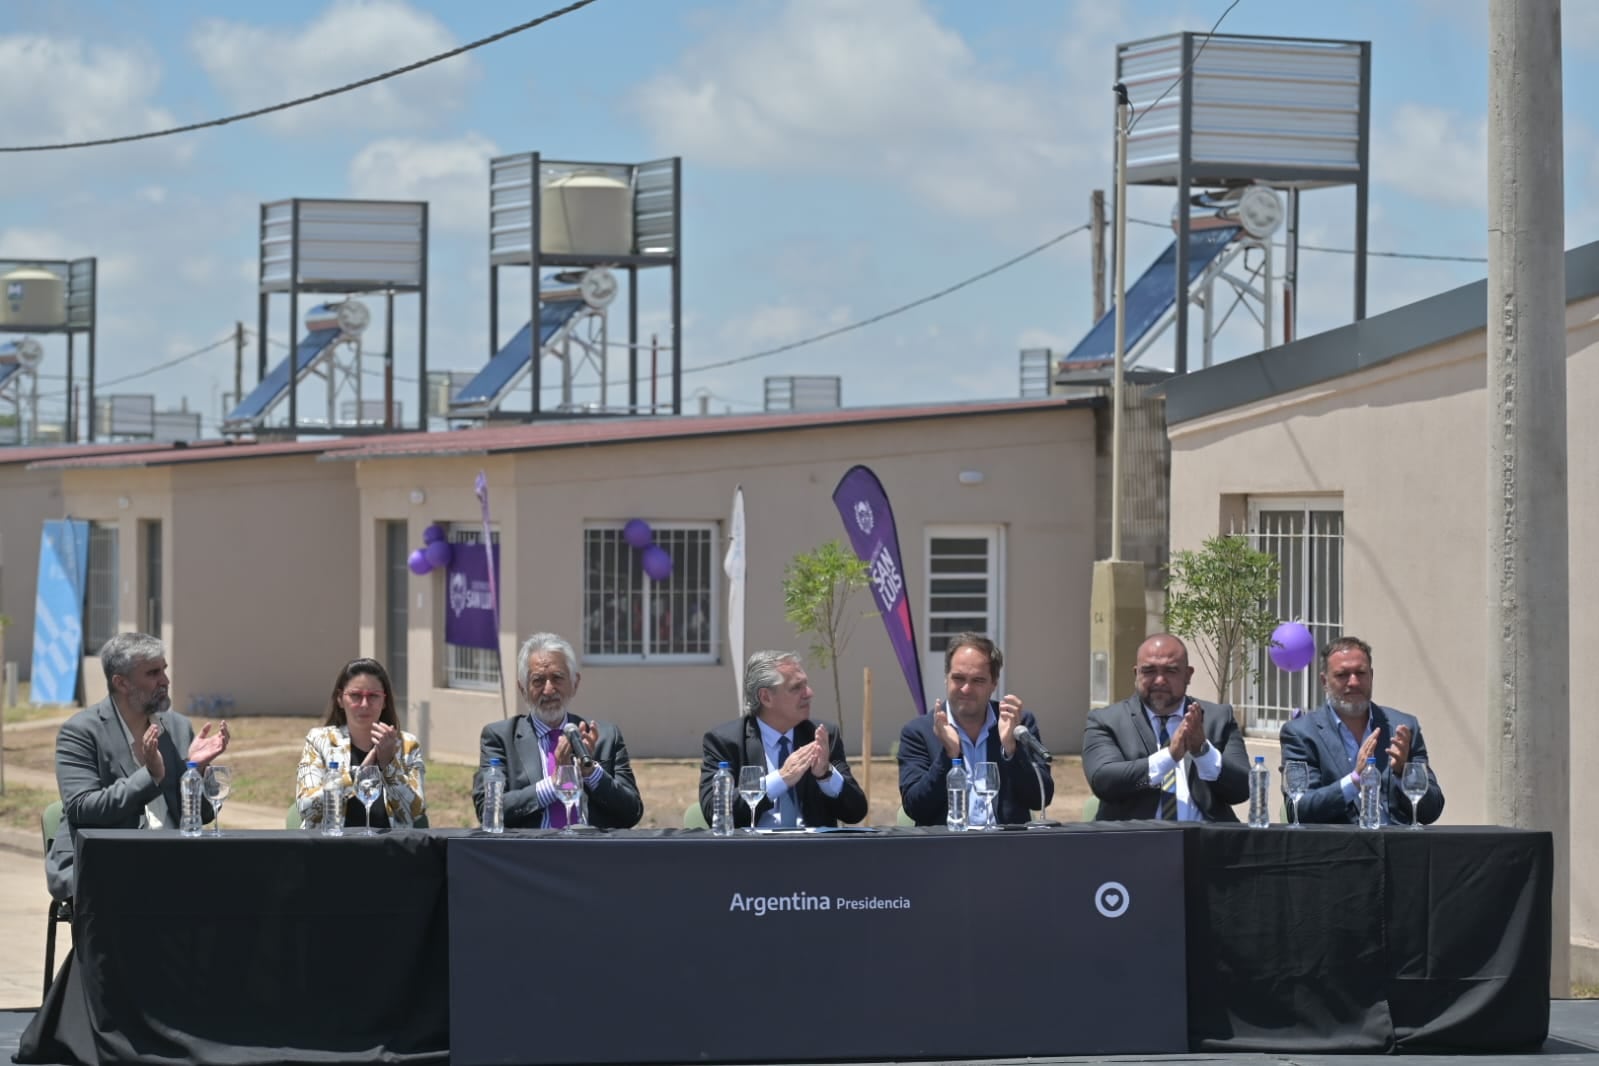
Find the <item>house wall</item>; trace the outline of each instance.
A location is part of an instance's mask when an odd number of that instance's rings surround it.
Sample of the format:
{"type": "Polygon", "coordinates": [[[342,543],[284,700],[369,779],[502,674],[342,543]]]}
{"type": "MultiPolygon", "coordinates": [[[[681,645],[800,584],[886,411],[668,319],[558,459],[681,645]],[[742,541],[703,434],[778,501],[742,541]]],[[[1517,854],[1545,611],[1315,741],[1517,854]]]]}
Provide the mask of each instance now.
{"type": "Polygon", "coordinates": [[[0,642],[0,663],[17,662],[20,681],[30,681],[37,577],[42,524],[45,520],[64,517],[60,480],[58,472],[29,470],[24,464],[0,464],[0,613],[9,619],[0,642]]]}
{"type": "MultiPolygon", "coordinates": [[[[583,530],[586,522],[691,520],[720,523],[715,559],[720,564],[733,490],[742,483],[746,496],[748,571],[745,650],[804,647],[782,612],[781,573],[792,556],[845,534],[830,495],[839,477],[858,461],[874,468],[893,502],[919,638],[925,643],[925,530],[928,524],[997,524],[1004,528],[1005,577],[1002,592],[1007,667],[1001,684],[1039,714],[1045,741],[1066,752],[1079,748],[1086,707],[1087,603],[1094,535],[1092,414],[1085,410],[1055,409],[1023,414],[796,430],[524,452],[484,460],[446,457],[372,460],[360,463],[357,475],[363,501],[363,575],[377,588],[380,521],[406,518],[417,545],[427,521],[477,521],[478,506],[470,487],[479,468],[486,470],[502,545],[502,652],[513,679],[515,645],[540,628],[563,633],[583,654],[583,530]],[[961,470],[982,470],[981,485],[961,485],[961,470]],[[411,491],[420,489],[425,505],[410,504],[411,491]]],[[[708,665],[584,663],[575,710],[617,723],[635,756],[698,757],[702,732],[739,712],[732,671],[724,656],[708,665]]],[[[501,716],[498,695],[442,689],[442,574],[412,580],[410,698],[429,701],[432,750],[474,758],[482,725],[501,716]]],[[[873,669],[874,751],[886,752],[913,710],[881,621],[860,618],[840,669],[845,737],[851,753],[860,751],[862,669],[873,669]]],[[[817,718],[838,719],[829,672],[810,664],[817,718]]],[[[383,639],[375,597],[363,595],[363,650],[375,654],[383,639]]],[[[870,610],[870,596],[861,593],[860,610],[870,610]]]]}
{"type": "MultiPolygon", "coordinates": [[[[1443,820],[1450,824],[1486,823],[1487,682],[1482,652],[1487,634],[1487,419],[1485,334],[1477,332],[1332,381],[1183,423],[1172,428],[1172,550],[1191,548],[1228,527],[1250,496],[1325,494],[1342,498],[1344,514],[1344,631],[1367,639],[1374,647],[1374,697],[1418,716],[1447,800],[1443,820]]],[[[1586,414],[1599,399],[1599,298],[1568,306],[1568,498],[1570,533],[1570,691],[1575,701],[1585,693],[1585,652],[1599,636],[1599,568],[1586,536],[1599,520],[1599,426],[1586,414]]],[[[1599,980],[1599,840],[1579,817],[1573,819],[1571,847],[1573,970],[1599,980]]],[[[1599,750],[1599,725],[1576,704],[1569,717],[1572,755],[1599,750]]],[[[1572,758],[1571,803],[1587,796],[1579,759],[1572,758]]],[[[1275,749],[1274,738],[1253,740],[1261,749],[1275,749]]]]}

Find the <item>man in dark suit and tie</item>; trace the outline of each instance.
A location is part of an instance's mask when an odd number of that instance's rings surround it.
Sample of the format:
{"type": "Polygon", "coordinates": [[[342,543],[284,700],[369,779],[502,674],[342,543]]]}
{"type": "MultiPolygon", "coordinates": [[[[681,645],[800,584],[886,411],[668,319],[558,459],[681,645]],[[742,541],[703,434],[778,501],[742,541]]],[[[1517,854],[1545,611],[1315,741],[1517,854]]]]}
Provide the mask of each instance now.
{"type": "Polygon", "coordinates": [[[1243,737],[1234,720],[1231,706],[1190,699],[1185,694],[1193,673],[1184,644],[1172,634],[1157,634],[1146,639],[1137,651],[1134,697],[1089,713],[1083,741],[1083,769],[1092,790],[1101,802],[1095,820],[1157,819],[1183,821],[1238,821],[1232,805],[1248,800],[1248,760],[1243,737]]]}
{"type": "MultiPolygon", "coordinates": [[[[858,823],[868,815],[868,800],[847,765],[841,738],[822,724],[809,720],[813,693],[799,656],[790,652],[762,651],[749,656],[744,673],[745,703],[742,716],[704,734],[699,806],[708,824],[712,822],[713,779],[720,762],[727,761],[736,788],[741,767],[748,765],[764,766],[766,794],[755,810],[757,828],[837,827],[840,823],[858,823]]],[[[750,809],[734,795],[734,826],[750,825],[750,809]]]]}
{"type": "Polygon", "coordinates": [[[1016,728],[1023,725],[1037,737],[1037,721],[1013,693],[994,701],[1004,657],[997,644],[982,634],[968,632],[955,635],[945,649],[946,699],[937,701],[933,714],[915,717],[902,729],[898,757],[901,798],[905,813],[919,826],[945,826],[948,809],[947,775],[955,758],[963,758],[969,775],[973,763],[992,762],[999,768],[1000,787],[993,809],[993,824],[1021,824],[1029,821],[1031,810],[1044,810],[1053,795],[1053,782],[1047,766],[1040,766],[1040,774],[1024,752],[1018,757],[1016,728]]]}
{"type": "MultiPolygon", "coordinates": [[[[64,811],[46,858],[47,885],[54,899],[69,899],[73,893],[75,842],[80,829],[178,829],[181,812],[179,783],[187,761],[195,762],[201,772],[227,749],[229,733],[225,720],[214,733],[208,722],[197,737],[188,718],[170,708],[167,663],[161,641],[144,633],[123,633],[108,639],[99,654],[109,693],[104,700],[72,716],[59,730],[56,743],[56,773],[64,811]]],[[[204,803],[203,819],[213,818],[210,804],[204,803]]]]}
{"type": "Polygon", "coordinates": [[[576,762],[583,796],[576,810],[583,823],[597,828],[632,828],[642,819],[643,807],[621,733],[613,724],[584,719],[569,711],[581,680],[577,655],[568,640],[549,632],[532,634],[522,645],[517,656],[517,685],[530,713],[484,726],[480,738],[480,767],[473,780],[473,802],[481,820],[485,793],[482,777],[492,758],[500,758],[506,777],[503,808],[505,828],[564,828],[567,824],[567,812],[554,785],[558,767],[576,762]],[[575,752],[563,729],[569,723],[576,726],[588,752],[575,752]]]}
{"type": "Polygon", "coordinates": [[[1347,636],[1331,641],[1321,652],[1321,681],[1328,698],[1323,706],[1284,725],[1280,734],[1283,761],[1304,761],[1309,767],[1309,790],[1298,802],[1297,820],[1306,823],[1358,824],[1359,775],[1369,757],[1375,758],[1381,776],[1383,821],[1408,824],[1417,817],[1425,825],[1438,820],[1444,805],[1444,796],[1429,763],[1427,772],[1428,788],[1414,811],[1402,787],[1403,771],[1408,762],[1427,759],[1427,751],[1416,717],[1372,703],[1371,647],[1358,637],[1347,636]]]}

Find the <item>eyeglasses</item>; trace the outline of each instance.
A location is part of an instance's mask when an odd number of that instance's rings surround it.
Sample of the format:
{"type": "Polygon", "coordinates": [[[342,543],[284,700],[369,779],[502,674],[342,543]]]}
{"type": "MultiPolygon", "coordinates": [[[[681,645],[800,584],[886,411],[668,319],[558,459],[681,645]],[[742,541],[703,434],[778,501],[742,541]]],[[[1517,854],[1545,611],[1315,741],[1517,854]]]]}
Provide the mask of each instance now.
{"type": "Polygon", "coordinates": [[[548,675],[533,675],[528,680],[528,689],[532,692],[538,692],[543,691],[547,684],[558,688],[564,685],[568,680],[567,675],[557,673],[548,675]]]}
{"type": "Polygon", "coordinates": [[[372,704],[381,704],[384,700],[384,693],[380,691],[347,690],[343,695],[348,702],[359,705],[372,704]]]}

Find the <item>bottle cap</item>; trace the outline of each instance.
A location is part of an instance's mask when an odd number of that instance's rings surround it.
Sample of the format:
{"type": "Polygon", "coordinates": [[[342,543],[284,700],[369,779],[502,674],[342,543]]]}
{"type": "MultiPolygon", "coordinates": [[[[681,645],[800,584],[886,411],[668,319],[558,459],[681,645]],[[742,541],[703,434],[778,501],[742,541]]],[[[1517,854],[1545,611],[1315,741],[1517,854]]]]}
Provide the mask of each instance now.
{"type": "Polygon", "coordinates": [[[1369,756],[1366,761],[1368,766],[1374,766],[1376,761],[1374,756],[1369,756]]]}
{"type": "Polygon", "coordinates": [[[1254,760],[1257,765],[1264,764],[1264,756],[1257,755],[1254,760]]]}
{"type": "Polygon", "coordinates": [[[496,767],[502,765],[502,760],[497,757],[493,757],[490,761],[490,767],[496,767]]]}
{"type": "Polygon", "coordinates": [[[188,761],[186,766],[190,769],[198,769],[197,762],[193,761],[188,761]]]}
{"type": "Polygon", "coordinates": [[[730,765],[728,761],[719,761],[718,766],[719,769],[729,769],[730,765]]]}
{"type": "Polygon", "coordinates": [[[328,764],[330,770],[339,768],[340,764],[338,760],[330,760],[328,764]]]}

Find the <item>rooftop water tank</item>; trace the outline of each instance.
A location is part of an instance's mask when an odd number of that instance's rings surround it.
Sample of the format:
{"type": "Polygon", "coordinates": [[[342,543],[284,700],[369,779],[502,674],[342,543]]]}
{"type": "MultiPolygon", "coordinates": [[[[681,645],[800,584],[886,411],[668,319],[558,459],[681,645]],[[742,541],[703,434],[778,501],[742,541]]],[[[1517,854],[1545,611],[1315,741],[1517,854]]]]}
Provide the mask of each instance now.
{"type": "Polygon", "coordinates": [[[547,180],[541,188],[541,253],[592,256],[626,256],[633,252],[633,216],[632,189],[627,181],[602,173],[581,171],[561,174],[547,180]]]}
{"type": "Polygon", "coordinates": [[[0,285],[4,291],[4,299],[0,301],[0,326],[50,328],[60,327],[66,325],[65,283],[61,276],[51,271],[35,267],[22,267],[0,277],[0,285]]]}

